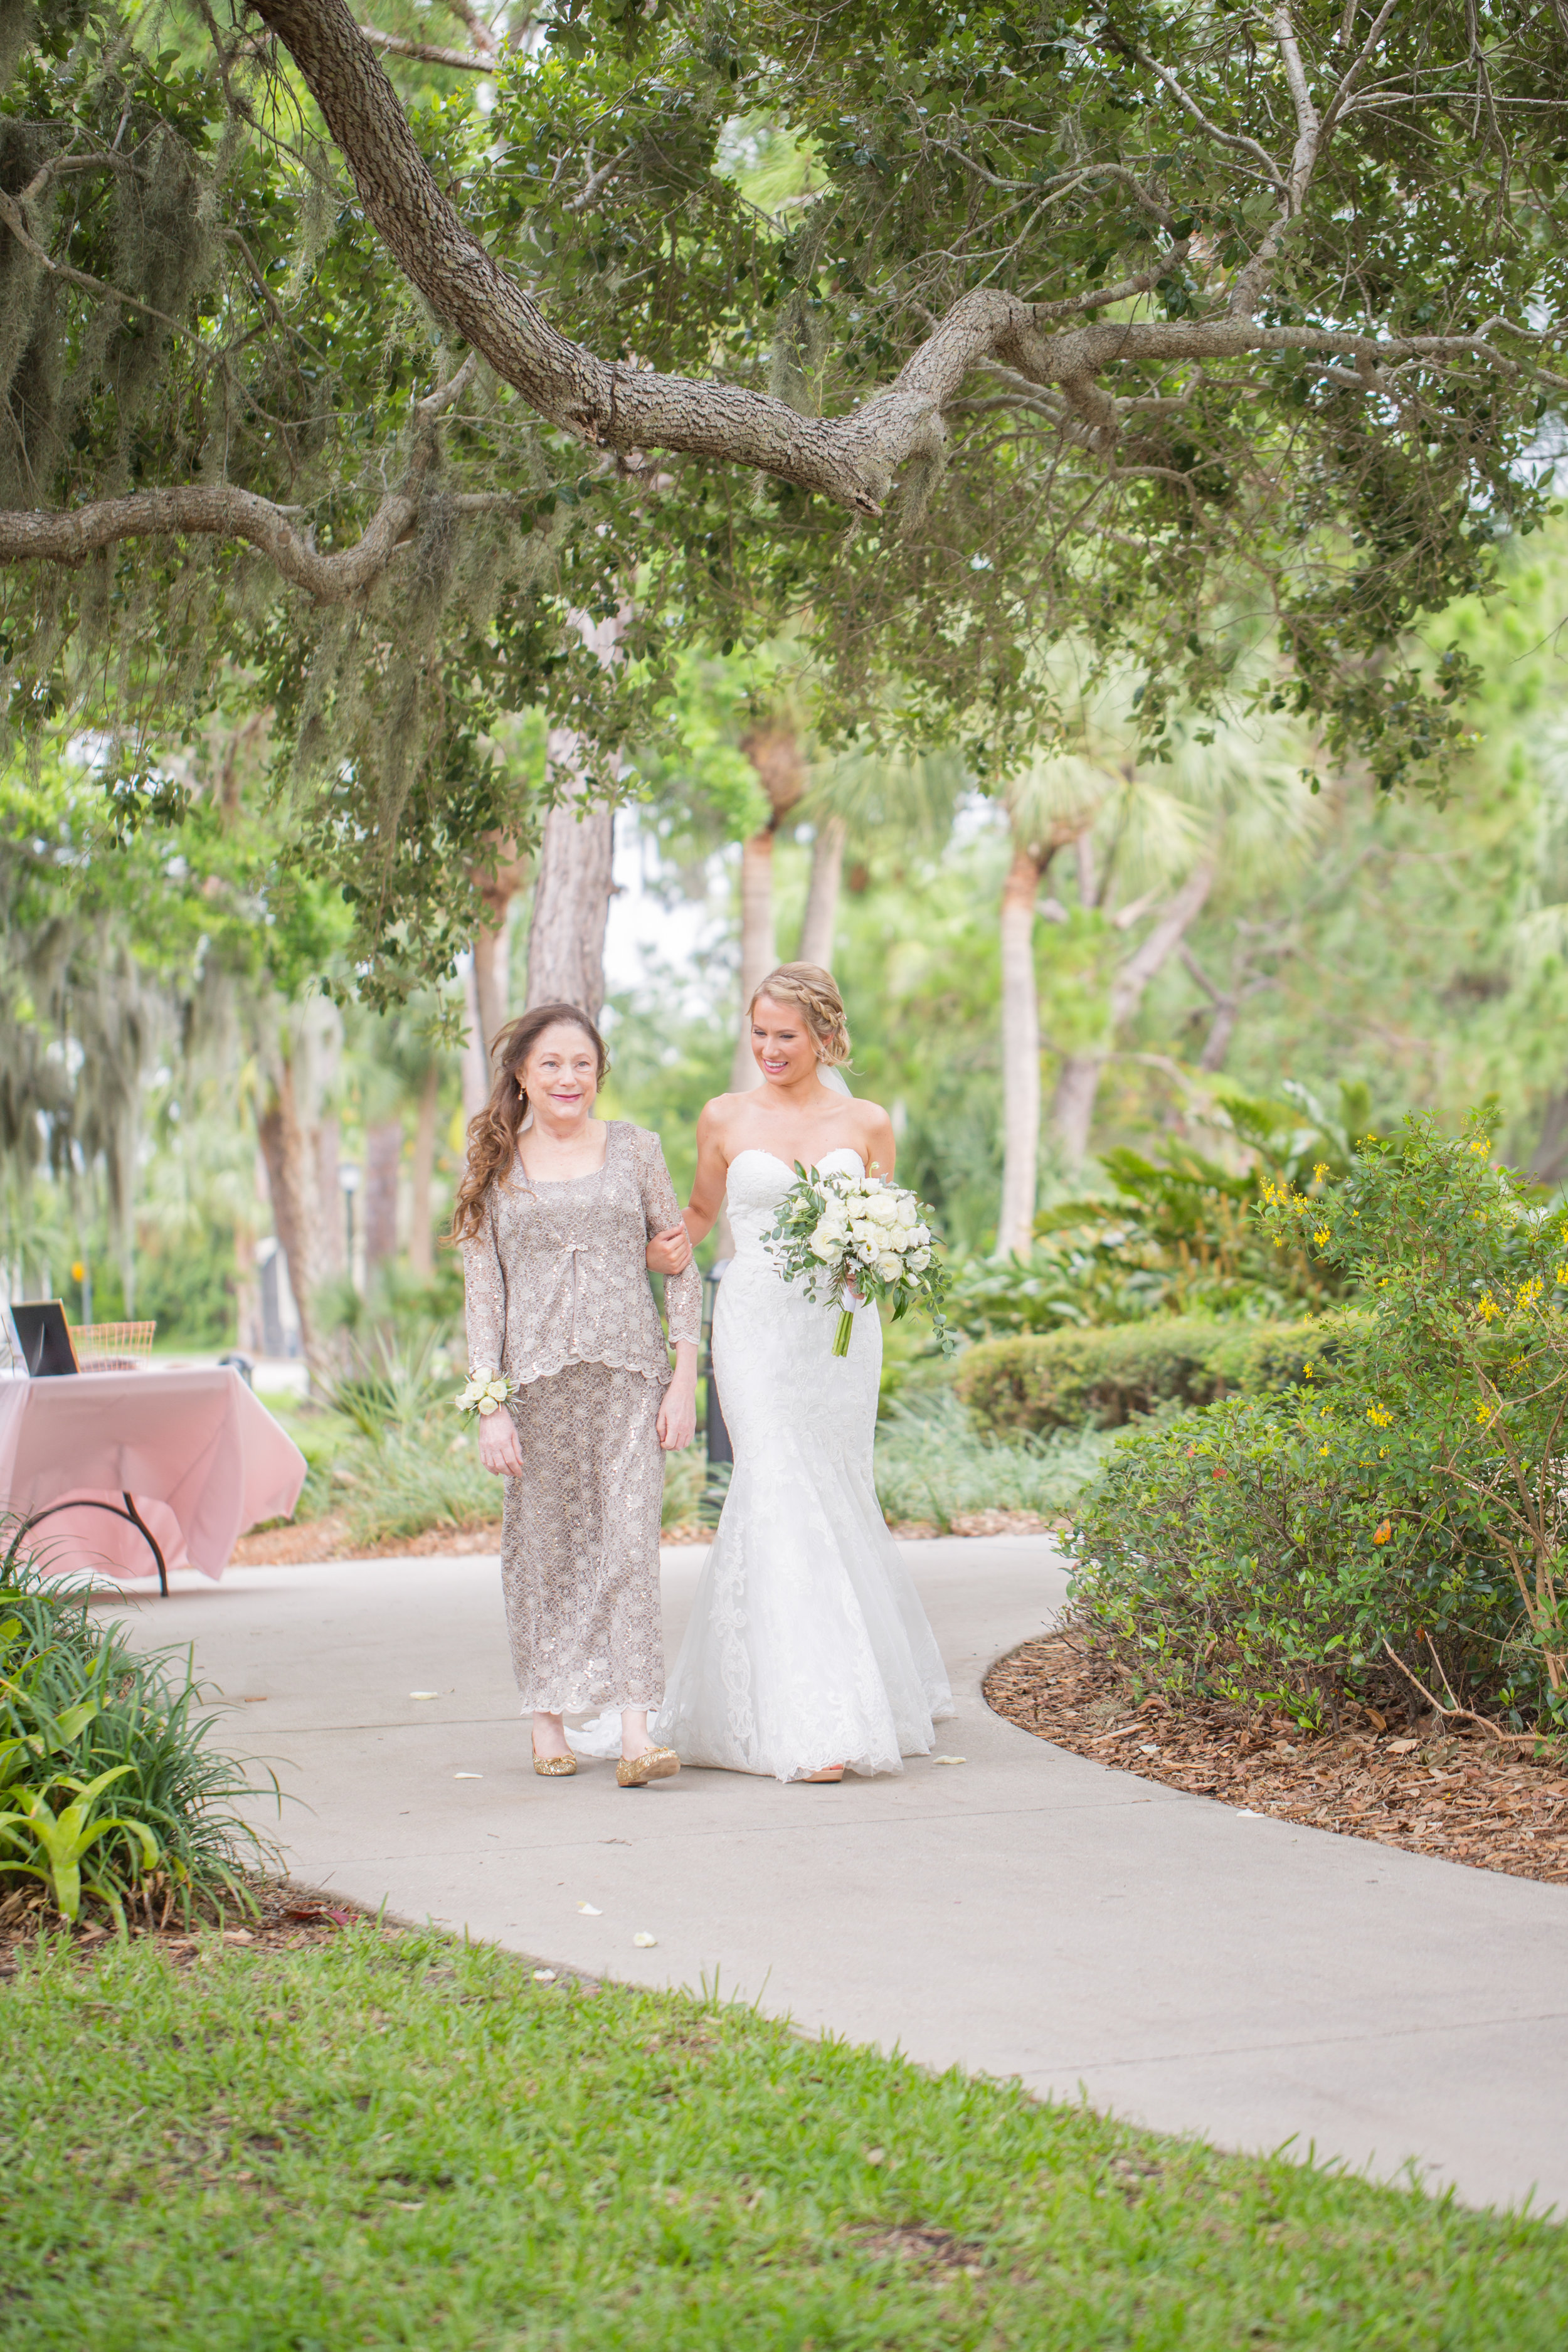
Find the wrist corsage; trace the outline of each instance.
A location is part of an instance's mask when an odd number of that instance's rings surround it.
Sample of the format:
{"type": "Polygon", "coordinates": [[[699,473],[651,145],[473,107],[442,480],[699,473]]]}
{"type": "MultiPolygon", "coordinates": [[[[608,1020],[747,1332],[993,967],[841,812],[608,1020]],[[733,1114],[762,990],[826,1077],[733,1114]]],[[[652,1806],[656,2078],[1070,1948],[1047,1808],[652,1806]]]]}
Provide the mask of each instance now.
{"type": "Polygon", "coordinates": [[[516,1383],[503,1373],[488,1368],[470,1369],[466,1387],[457,1399],[458,1410],[487,1419],[500,1409],[516,1391],[516,1383]]]}

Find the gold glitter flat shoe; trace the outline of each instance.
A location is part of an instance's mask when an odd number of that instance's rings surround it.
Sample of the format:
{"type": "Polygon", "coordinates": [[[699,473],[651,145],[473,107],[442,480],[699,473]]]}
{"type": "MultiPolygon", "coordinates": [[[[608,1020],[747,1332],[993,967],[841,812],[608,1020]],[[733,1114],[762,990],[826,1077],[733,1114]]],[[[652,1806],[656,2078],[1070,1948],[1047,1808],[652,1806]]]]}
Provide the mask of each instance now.
{"type": "Polygon", "coordinates": [[[623,1788],[643,1787],[654,1780],[674,1776],[680,1769],[679,1755],[671,1748],[655,1746],[644,1750],[637,1758],[618,1759],[616,1767],[617,1784],[623,1788]]]}
{"type": "Polygon", "coordinates": [[[542,1777],[571,1777],[578,1771],[578,1760],[575,1755],[571,1753],[562,1756],[542,1757],[536,1748],[533,1752],[533,1768],[536,1774],[542,1777]]]}

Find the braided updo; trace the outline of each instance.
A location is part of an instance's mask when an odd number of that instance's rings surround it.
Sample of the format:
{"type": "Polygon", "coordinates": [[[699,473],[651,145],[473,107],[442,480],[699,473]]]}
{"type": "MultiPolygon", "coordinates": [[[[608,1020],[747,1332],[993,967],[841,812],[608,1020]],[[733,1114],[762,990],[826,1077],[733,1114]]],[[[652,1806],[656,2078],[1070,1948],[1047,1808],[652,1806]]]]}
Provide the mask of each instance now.
{"type": "Polygon", "coordinates": [[[749,1021],[759,999],[765,996],[774,1003],[798,1006],[814,1041],[820,1062],[837,1066],[848,1062],[851,1049],[845,1008],[837,984],[828,970],[813,963],[795,962],[777,967],[755,990],[746,1011],[749,1021]]]}

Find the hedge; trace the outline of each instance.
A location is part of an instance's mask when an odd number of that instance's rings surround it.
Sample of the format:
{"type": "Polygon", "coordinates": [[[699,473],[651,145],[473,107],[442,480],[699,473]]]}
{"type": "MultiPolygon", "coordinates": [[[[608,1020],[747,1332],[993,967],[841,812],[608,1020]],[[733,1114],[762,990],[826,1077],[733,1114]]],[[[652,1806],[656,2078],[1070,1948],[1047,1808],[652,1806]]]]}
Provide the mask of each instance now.
{"type": "Polygon", "coordinates": [[[1292,1381],[1328,1373],[1357,1318],[1343,1313],[1298,1322],[1258,1325],[1200,1318],[1153,1318],[1137,1323],[1003,1338],[977,1345],[963,1358],[955,1386],[978,1423],[992,1430],[1039,1433],[1060,1428],[1119,1426],[1167,1402],[1201,1406],[1227,1394],[1249,1394],[1283,1389],[1292,1381]]]}

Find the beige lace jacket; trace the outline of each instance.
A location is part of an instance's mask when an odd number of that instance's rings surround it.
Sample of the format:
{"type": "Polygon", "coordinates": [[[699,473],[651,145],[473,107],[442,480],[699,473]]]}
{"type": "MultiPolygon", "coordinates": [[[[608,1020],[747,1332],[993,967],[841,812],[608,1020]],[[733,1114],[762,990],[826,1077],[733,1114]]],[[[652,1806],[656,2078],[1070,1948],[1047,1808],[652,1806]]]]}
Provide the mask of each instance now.
{"type": "MultiPolygon", "coordinates": [[[[658,1136],[624,1120],[609,1121],[603,1169],[580,1178],[535,1183],[516,1161],[509,1177],[491,1184],[480,1229],[464,1243],[466,1316],[469,1366],[500,1369],[521,1386],[552,1375],[572,1361],[600,1363],[668,1381],[669,1359],[649,1283],[644,1255],[649,1236],[679,1222],[679,1209],[658,1136]]],[[[665,1282],[669,1341],[700,1339],[700,1277],[694,1264],[665,1282]]]]}

